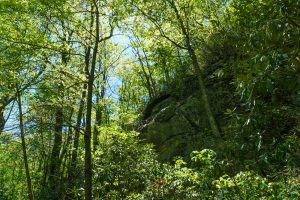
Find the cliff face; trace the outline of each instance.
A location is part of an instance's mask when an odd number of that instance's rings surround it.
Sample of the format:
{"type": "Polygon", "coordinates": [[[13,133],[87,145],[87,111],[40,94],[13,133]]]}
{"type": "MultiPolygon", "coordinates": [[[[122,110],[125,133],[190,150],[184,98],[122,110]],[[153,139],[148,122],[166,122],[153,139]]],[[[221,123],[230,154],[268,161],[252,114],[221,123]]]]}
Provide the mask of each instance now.
{"type": "MultiPolygon", "coordinates": [[[[162,161],[171,161],[173,156],[180,156],[187,157],[193,150],[197,150],[205,148],[215,149],[220,147],[216,139],[209,130],[209,125],[203,105],[201,101],[198,85],[196,77],[187,77],[178,85],[176,85],[150,102],[144,111],[142,120],[138,129],[141,133],[141,137],[155,145],[159,154],[159,159],[162,161]]],[[[210,101],[214,110],[213,111],[218,121],[222,123],[223,114],[231,100],[232,96],[230,92],[223,88],[222,81],[217,84],[206,85],[210,96],[210,101]]]]}

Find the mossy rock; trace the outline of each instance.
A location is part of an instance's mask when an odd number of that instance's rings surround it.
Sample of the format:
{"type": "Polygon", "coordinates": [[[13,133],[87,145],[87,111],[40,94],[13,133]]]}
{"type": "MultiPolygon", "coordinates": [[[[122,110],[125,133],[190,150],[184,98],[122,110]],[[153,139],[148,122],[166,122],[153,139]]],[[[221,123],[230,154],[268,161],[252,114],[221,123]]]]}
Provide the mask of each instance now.
{"type": "MultiPolygon", "coordinates": [[[[147,105],[149,106],[144,109],[148,112],[143,119],[141,127],[139,130],[141,133],[141,137],[147,141],[154,144],[159,155],[159,161],[172,161],[175,156],[189,157],[190,153],[194,150],[209,148],[216,150],[221,149],[220,144],[211,132],[205,109],[198,86],[198,79],[196,78],[190,77],[181,83],[182,90],[180,96],[172,95],[172,90],[159,96],[147,105]]],[[[224,84],[218,83],[212,85],[208,85],[207,91],[210,98],[214,113],[220,123],[223,124],[222,119],[225,111],[232,102],[230,102],[233,94],[228,91],[228,89],[223,87],[224,84]]]]}

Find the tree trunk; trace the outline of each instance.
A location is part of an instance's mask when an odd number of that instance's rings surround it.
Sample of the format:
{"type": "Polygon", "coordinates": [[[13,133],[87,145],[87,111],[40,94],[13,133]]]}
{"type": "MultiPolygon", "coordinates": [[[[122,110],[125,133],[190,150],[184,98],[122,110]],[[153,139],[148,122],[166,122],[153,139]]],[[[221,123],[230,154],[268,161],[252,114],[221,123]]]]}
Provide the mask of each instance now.
{"type": "Polygon", "coordinates": [[[62,139],[63,119],[63,112],[61,107],[57,107],[55,113],[55,121],[54,142],[51,155],[50,167],[49,176],[49,180],[50,186],[52,190],[54,196],[58,198],[58,196],[55,196],[59,193],[58,189],[59,191],[58,185],[59,187],[59,178],[58,180],[60,164],[60,159],[59,157],[62,144],[62,139]]]}
{"type": "Polygon", "coordinates": [[[153,99],[155,95],[155,93],[152,89],[152,83],[151,85],[150,75],[148,75],[145,69],[145,67],[141,56],[139,52],[138,48],[136,48],[136,54],[140,63],[142,70],[144,76],[146,80],[145,83],[146,81],[146,87],[148,91],[148,96],[149,94],[150,99],[153,99]]]}
{"type": "MultiPolygon", "coordinates": [[[[97,147],[99,144],[98,140],[99,132],[98,127],[101,126],[102,120],[102,110],[100,105],[98,104],[100,103],[102,99],[100,95],[98,93],[100,83],[99,82],[97,88],[96,105],[96,114],[94,130],[93,139],[93,150],[95,151],[97,147]]],[[[101,83],[104,84],[106,83],[101,83]]]]}
{"type": "Polygon", "coordinates": [[[80,136],[81,124],[83,113],[85,101],[84,99],[86,98],[86,92],[87,86],[88,85],[84,84],[84,88],[82,93],[80,102],[79,106],[79,110],[77,116],[75,130],[73,141],[73,146],[71,160],[69,172],[69,176],[71,179],[75,175],[77,162],[77,157],[79,141],[80,136]]]}
{"type": "MultiPolygon", "coordinates": [[[[68,171],[69,188],[72,192],[72,190],[74,183],[74,179],[78,174],[78,170],[76,169],[78,152],[79,140],[80,139],[81,125],[85,126],[85,123],[81,123],[84,115],[84,109],[85,101],[86,97],[87,83],[84,83],[80,101],[79,106],[79,108],[76,121],[74,138],[73,141],[73,147],[72,152],[70,165],[68,171]]],[[[85,53],[85,63],[84,72],[87,78],[89,77],[89,70],[90,60],[91,48],[92,47],[88,46],[85,53]]],[[[92,32],[94,21],[93,12],[93,8],[92,6],[91,11],[91,12],[90,32],[92,32]]],[[[69,199],[73,199],[73,194],[71,194],[69,199]]]]}
{"type": "Polygon", "coordinates": [[[98,6],[96,0],[94,0],[94,4],[96,13],[96,25],[95,29],[96,29],[95,41],[93,51],[91,66],[88,78],[87,90],[87,99],[86,120],[86,128],[84,137],[85,151],[85,162],[84,164],[85,168],[84,173],[85,171],[85,200],[92,200],[92,166],[91,145],[91,140],[92,130],[91,132],[92,125],[92,121],[91,116],[92,118],[93,96],[93,87],[95,76],[95,72],[97,57],[98,48],[100,39],[99,32],[99,13],[98,6]]]}
{"type": "Polygon", "coordinates": [[[60,162],[62,166],[61,175],[62,173],[61,177],[66,178],[64,177],[63,177],[66,166],[66,164],[68,160],[69,151],[72,135],[73,135],[72,120],[74,110],[75,109],[71,108],[71,112],[69,118],[69,125],[67,134],[64,140],[65,141],[63,146],[62,149],[60,158],[60,162]]]}
{"type": "Polygon", "coordinates": [[[21,97],[19,92],[17,92],[18,100],[19,118],[20,134],[21,132],[22,147],[24,163],[26,176],[27,181],[28,195],[29,199],[32,200],[34,199],[32,188],[31,178],[30,176],[30,172],[28,164],[27,154],[26,150],[25,133],[24,129],[23,120],[22,106],[21,97]]]}
{"type": "Polygon", "coordinates": [[[192,60],[192,64],[194,69],[198,76],[199,85],[201,93],[202,99],[206,113],[208,117],[209,123],[212,131],[216,137],[221,137],[215,118],[212,112],[207,93],[203,78],[202,72],[196,55],[195,51],[191,45],[190,36],[187,29],[184,24],[182,19],[176,6],[174,0],[169,0],[169,2],[175,13],[181,29],[183,35],[185,39],[186,46],[189,54],[190,59],[192,60]]]}
{"type": "Polygon", "coordinates": [[[193,49],[190,49],[188,50],[191,57],[194,68],[198,76],[199,87],[201,92],[202,100],[204,104],[204,106],[209,122],[212,131],[216,137],[221,137],[221,135],[214,116],[212,112],[208,97],[206,88],[204,82],[202,73],[195,53],[193,49]]]}
{"type": "Polygon", "coordinates": [[[0,135],[4,129],[5,123],[4,112],[4,108],[2,107],[0,107],[0,135]]]}
{"type": "MultiPolygon", "coordinates": [[[[6,96],[2,97],[0,99],[0,134],[1,134],[5,127],[6,121],[5,117],[4,116],[5,109],[13,100],[14,102],[15,96],[14,98],[10,98],[6,96]]],[[[23,91],[21,90],[19,91],[17,92],[19,92],[23,91]]]]}
{"type": "MultiPolygon", "coordinates": [[[[74,181],[74,179],[78,176],[79,172],[76,166],[77,165],[78,149],[80,136],[82,120],[86,95],[87,84],[84,84],[79,105],[79,108],[76,121],[75,130],[73,141],[73,146],[71,154],[71,160],[68,169],[68,185],[69,191],[73,191],[74,181]]],[[[90,48],[88,48],[88,50],[86,54],[85,64],[85,68],[86,72],[88,71],[90,52],[90,48]]],[[[70,193],[69,195],[68,193],[66,199],[75,199],[74,194],[70,193]]]]}

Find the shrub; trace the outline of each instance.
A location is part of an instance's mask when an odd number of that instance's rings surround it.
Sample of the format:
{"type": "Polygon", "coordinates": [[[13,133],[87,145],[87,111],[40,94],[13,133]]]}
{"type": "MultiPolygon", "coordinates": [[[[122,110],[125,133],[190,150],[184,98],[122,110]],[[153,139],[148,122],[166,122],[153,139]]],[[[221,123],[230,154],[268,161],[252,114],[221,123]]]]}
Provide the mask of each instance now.
{"type": "Polygon", "coordinates": [[[94,155],[94,183],[95,187],[94,190],[95,198],[108,199],[123,199],[131,193],[138,193],[143,191],[145,187],[155,180],[155,178],[159,172],[159,165],[156,159],[156,155],[151,145],[147,144],[142,144],[138,138],[138,133],[134,132],[125,132],[116,127],[114,128],[103,128],[100,132],[104,134],[100,139],[100,144],[94,155]]]}

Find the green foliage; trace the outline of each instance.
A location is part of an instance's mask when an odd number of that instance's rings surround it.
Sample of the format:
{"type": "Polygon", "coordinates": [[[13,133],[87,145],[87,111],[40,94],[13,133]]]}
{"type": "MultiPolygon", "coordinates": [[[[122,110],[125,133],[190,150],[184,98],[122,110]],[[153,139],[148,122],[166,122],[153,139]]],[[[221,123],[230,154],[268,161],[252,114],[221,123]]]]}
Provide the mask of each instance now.
{"type": "Polygon", "coordinates": [[[151,195],[157,198],[166,199],[203,199],[210,196],[212,193],[212,180],[214,180],[215,173],[214,173],[217,167],[217,163],[215,159],[216,154],[213,150],[205,149],[201,151],[194,151],[191,155],[191,161],[196,166],[192,168],[188,167],[186,162],[181,159],[176,159],[174,165],[163,165],[163,174],[161,182],[161,185],[156,186],[153,188],[158,187],[157,190],[152,190],[150,194],[146,195],[151,195]]]}
{"type": "Polygon", "coordinates": [[[130,194],[134,192],[140,192],[154,180],[159,169],[159,165],[156,159],[156,155],[151,145],[141,144],[138,138],[138,133],[132,132],[126,132],[117,127],[104,127],[100,129],[101,134],[99,146],[94,154],[94,193],[96,198],[105,199],[123,199],[130,194]]]}
{"type": "MultiPolygon", "coordinates": [[[[0,199],[25,199],[27,188],[20,139],[17,133],[15,109],[16,91],[23,97],[24,120],[27,152],[35,199],[53,199],[53,193],[63,199],[82,199],[84,191],[84,150],[90,144],[82,142],[87,118],[93,118],[93,145],[93,194],[96,199],[299,199],[300,131],[300,2],[295,0],[144,0],[111,0],[107,1],[73,0],[56,0],[52,1],[38,0],[1,0],[0,5],[0,199]],[[196,77],[187,46],[191,46],[200,65],[213,112],[223,136],[218,140],[208,139],[209,131],[206,127],[198,126],[202,121],[206,123],[207,116],[202,113],[198,118],[196,104],[192,104],[186,109],[188,116],[182,120],[191,125],[195,133],[191,138],[202,138],[211,148],[192,152],[189,158],[176,158],[172,164],[158,162],[154,147],[141,140],[138,133],[134,132],[146,105],[161,93],[169,95],[173,105],[164,105],[164,108],[172,109],[172,114],[162,117],[165,123],[173,119],[177,125],[165,125],[166,132],[180,127],[180,122],[172,117],[178,114],[177,110],[191,90],[196,90],[188,77],[196,77]],[[91,78],[89,72],[95,38],[95,11],[94,1],[100,9],[100,42],[97,54],[93,93],[91,98],[93,110],[90,116],[86,116],[86,82],[91,78]],[[112,27],[116,27],[112,41],[104,40],[112,27]],[[8,114],[12,116],[8,122],[9,130],[1,132],[8,114]],[[55,174],[55,184],[49,184],[50,174],[55,174]],[[56,145],[56,161],[50,156],[56,145]]],[[[158,133],[149,136],[162,143],[169,139],[167,134],[158,133]]],[[[153,116],[143,120],[153,125],[160,123],[153,116]]],[[[159,116],[159,108],[146,114],[159,116]]],[[[188,129],[182,140],[190,136],[188,129]]],[[[171,148],[168,144],[162,147],[171,148]]]]}
{"type": "Polygon", "coordinates": [[[10,134],[3,133],[0,137],[0,200],[6,200],[21,199],[22,196],[25,195],[26,189],[25,180],[25,174],[23,168],[23,161],[21,155],[20,157],[21,147],[19,144],[20,141],[15,139],[10,134]]]}
{"type": "Polygon", "coordinates": [[[298,58],[299,38],[300,30],[298,26],[299,22],[294,16],[299,10],[299,2],[293,1],[229,1],[223,12],[218,14],[219,25],[208,27],[212,31],[205,39],[205,51],[201,51],[201,59],[207,71],[213,74],[210,78],[216,81],[226,80],[227,88],[235,95],[231,95],[232,102],[224,111],[226,121],[222,127],[226,136],[226,156],[235,160],[242,170],[253,169],[265,175],[279,170],[289,166],[296,166],[292,163],[299,159],[299,154],[293,153],[292,160],[288,149],[296,149],[298,145],[288,138],[294,138],[296,142],[299,134],[299,92],[300,86],[298,58]]]}
{"type": "Polygon", "coordinates": [[[199,152],[200,151],[193,151],[191,155],[191,159],[192,161],[197,163],[197,162],[201,165],[207,166],[208,165],[212,165],[215,160],[216,156],[216,153],[213,151],[209,149],[205,149],[199,152]]]}
{"type": "Polygon", "coordinates": [[[259,176],[253,172],[241,172],[231,178],[227,175],[222,176],[218,180],[214,181],[215,186],[219,189],[216,190],[216,197],[222,199],[299,199],[300,195],[299,190],[300,185],[297,183],[297,179],[290,177],[288,181],[271,182],[266,179],[259,176]]]}
{"type": "Polygon", "coordinates": [[[182,159],[177,159],[174,166],[172,165],[163,165],[162,170],[162,176],[158,178],[141,194],[135,193],[126,198],[129,199],[180,199],[298,199],[300,196],[299,190],[300,186],[298,178],[290,177],[286,180],[284,180],[273,182],[256,174],[255,172],[248,172],[250,171],[240,172],[232,177],[224,175],[217,179],[214,179],[213,174],[214,168],[218,168],[217,162],[213,158],[216,154],[211,150],[205,149],[199,152],[194,152],[195,156],[191,158],[194,160],[197,156],[197,161],[205,165],[200,168],[188,168],[182,159]]]}

